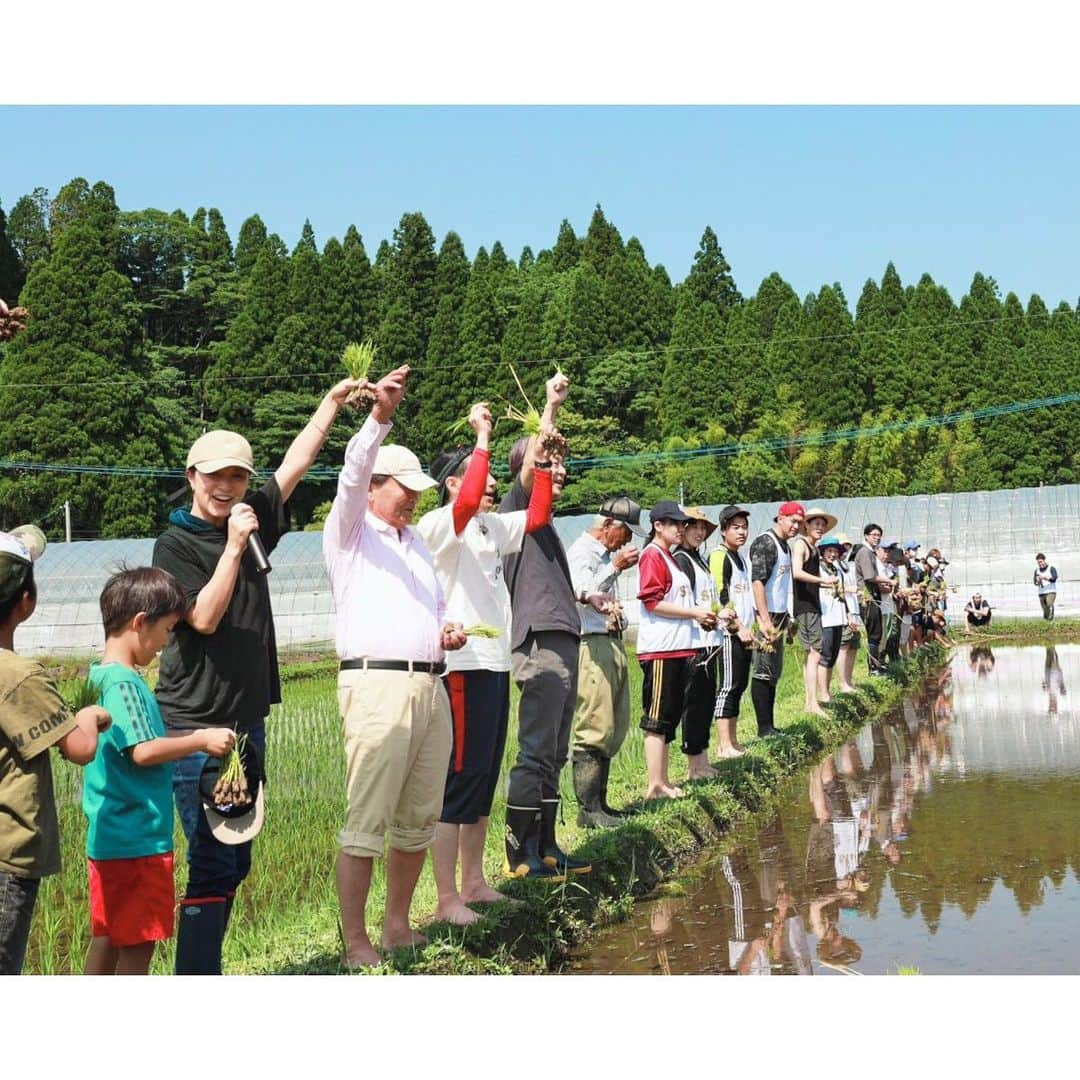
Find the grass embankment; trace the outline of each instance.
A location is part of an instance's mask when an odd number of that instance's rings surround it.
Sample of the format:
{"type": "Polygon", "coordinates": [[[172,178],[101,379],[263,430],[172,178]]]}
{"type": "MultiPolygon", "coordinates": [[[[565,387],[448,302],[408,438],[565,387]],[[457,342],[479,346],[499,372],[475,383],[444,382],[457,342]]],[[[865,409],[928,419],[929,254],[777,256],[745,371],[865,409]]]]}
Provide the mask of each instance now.
{"type": "Polygon", "coordinates": [[[999,619],[995,617],[991,625],[984,628],[953,627],[950,634],[959,645],[972,645],[981,644],[1006,646],[1010,645],[1041,644],[1045,645],[1080,642],[1080,618],[1063,618],[1048,622],[1040,618],[1023,619],[1019,618],[999,619]]]}
{"type": "MultiPolygon", "coordinates": [[[[895,682],[858,676],[859,693],[842,698],[826,720],[802,713],[801,653],[790,647],[778,697],[777,722],[785,737],[758,741],[748,693],[738,731],[749,752],[744,758],[722,762],[720,780],[687,784],[685,757],[673,746],[672,777],[689,791],[685,799],[651,805],[617,829],[593,832],[578,829],[570,768],[563,771],[565,822],[558,829],[563,847],[593,860],[594,870],[557,887],[531,882],[509,882],[505,890],[525,904],[489,906],[483,920],[467,930],[436,923],[426,929],[432,943],[422,951],[395,954],[381,970],[423,973],[539,972],[549,970],[589,932],[624,915],[631,905],[733,824],[767,805],[783,779],[900,695],[903,688],[944,658],[943,650],[929,650],[908,663],[895,682]]],[[[254,867],[236,902],[225,950],[225,970],[231,973],[336,973],[340,953],[334,873],[335,837],[344,817],[344,762],[332,659],[290,667],[284,682],[284,699],[268,723],[268,823],[256,843],[254,867]]],[[[85,824],[78,800],[79,770],[54,757],[61,822],[64,870],[44,882],[34,919],[26,966],[27,973],[80,972],[89,940],[85,855],[85,824]]],[[[645,776],[642,733],[635,725],[613,765],[609,795],[614,806],[633,805],[641,798],[645,776]]],[[[485,862],[490,880],[498,885],[503,856],[504,797],[500,790],[492,813],[485,862]]],[[[371,936],[377,941],[385,891],[384,866],[377,861],[368,908],[371,936]]],[[[435,908],[435,891],[429,863],[421,877],[412,909],[421,923],[435,908]]],[[[173,942],[157,951],[151,971],[162,973],[172,970],[173,942]]],[[[512,717],[503,775],[517,756],[516,728],[512,717]]],[[[641,694],[640,667],[631,663],[634,713],[641,694]]],[[[178,890],[184,878],[184,840],[177,829],[178,890]]]]}

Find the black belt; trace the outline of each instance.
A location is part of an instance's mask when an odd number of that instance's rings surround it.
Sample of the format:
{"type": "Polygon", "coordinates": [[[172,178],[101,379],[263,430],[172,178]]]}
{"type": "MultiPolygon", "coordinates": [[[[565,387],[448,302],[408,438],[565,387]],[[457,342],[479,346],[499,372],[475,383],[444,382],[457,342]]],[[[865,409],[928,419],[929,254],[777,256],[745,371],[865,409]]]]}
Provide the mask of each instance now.
{"type": "Polygon", "coordinates": [[[446,669],[445,663],[439,662],[359,658],[342,660],[339,665],[339,671],[354,670],[384,670],[413,672],[436,675],[442,675],[446,669]]]}
{"type": "Polygon", "coordinates": [[[600,637],[621,639],[623,632],[621,631],[604,631],[602,632],[587,632],[580,635],[584,638],[591,637],[600,637]]]}

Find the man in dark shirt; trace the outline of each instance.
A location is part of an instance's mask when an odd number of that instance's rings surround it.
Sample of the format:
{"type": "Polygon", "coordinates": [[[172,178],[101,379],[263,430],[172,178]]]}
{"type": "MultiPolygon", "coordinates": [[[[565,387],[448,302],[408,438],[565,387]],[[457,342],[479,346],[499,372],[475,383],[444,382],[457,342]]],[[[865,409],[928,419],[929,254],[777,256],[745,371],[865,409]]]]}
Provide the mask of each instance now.
{"type": "MultiPolygon", "coordinates": [[[[561,882],[567,873],[587,873],[592,867],[563,853],[555,841],[555,824],[559,800],[559,775],[567,760],[576,700],[580,634],[579,603],[588,603],[602,611],[604,599],[575,596],[565,550],[551,523],[526,535],[521,551],[504,559],[505,578],[510,592],[512,613],[512,671],[521,693],[518,711],[519,753],[509,776],[506,818],[506,875],[513,877],[538,877],[561,882]]],[[[548,467],[552,472],[552,498],[559,498],[566,474],[562,461],[536,462],[532,439],[520,439],[510,451],[510,467],[514,482],[499,507],[502,513],[528,509],[534,469],[548,467]]],[[[554,416],[568,393],[569,381],[561,374],[549,379],[542,431],[554,428],[554,416]]]]}
{"type": "MultiPolygon", "coordinates": [[[[247,492],[254,471],[252,450],[244,436],[228,431],[208,431],[191,446],[186,464],[193,504],[170,514],[170,525],[155,543],[153,564],[175,576],[192,607],[162,654],[156,695],[167,727],[172,731],[211,726],[229,727],[246,736],[262,762],[265,756],[265,721],[271,705],[281,700],[276,645],[267,581],[248,552],[248,536],[257,531],[266,552],[272,551],[287,528],[286,502],[315,459],[346,397],[365,383],[346,379],[326,394],[311,420],[290,446],[275,474],[257,491],[247,492]]],[[[214,838],[203,811],[198,781],[207,756],[198,752],[175,763],[174,798],[188,845],[189,875],[177,933],[176,972],[180,974],[220,974],[222,943],[235,891],[251,867],[251,842],[229,846],[214,838]]]]}
{"type": "Polygon", "coordinates": [[[775,735],[774,714],[777,685],[782,675],[784,632],[790,625],[792,602],[791,560],[788,541],[797,534],[804,519],[805,509],[799,502],[789,501],[779,507],[772,528],[755,539],[750,547],[751,583],[759,628],[763,638],[761,646],[754,654],[751,679],[751,694],[760,738],[775,735]]]}
{"type": "Polygon", "coordinates": [[[856,584],[859,590],[860,617],[866,629],[869,674],[874,675],[883,674],[884,665],[880,652],[884,628],[884,622],[881,610],[881,590],[892,590],[892,580],[879,574],[876,550],[882,539],[882,526],[873,522],[864,527],[864,544],[859,547],[855,557],[856,584]]]}

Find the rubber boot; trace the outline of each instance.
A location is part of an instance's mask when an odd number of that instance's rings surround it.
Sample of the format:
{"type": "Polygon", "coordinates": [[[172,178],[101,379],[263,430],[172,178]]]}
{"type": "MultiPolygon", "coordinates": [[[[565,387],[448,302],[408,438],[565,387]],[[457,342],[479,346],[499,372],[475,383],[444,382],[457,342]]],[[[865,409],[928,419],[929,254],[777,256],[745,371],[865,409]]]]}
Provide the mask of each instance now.
{"type": "Polygon", "coordinates": [[[222,945],[225,931],[226,897],[212,897],[182,901],[179,910],[175,964],[175,975],[222,975],[222,945]]]}
{"type": "Polygon", "coordinates": [[[765,680],[759,679],[751,679],[751,696],[757,723],[757,732],[759,737],[767,737],[777,733],[773,724],[775,692],[775,685],[765,680]]]}
{"type": "Polygon", "coordinates": [[[539,856],[539,807],[521,807],[508,805],[506,811],[504,875],[511,878],[528,878],[541,879],[557,883],[564,880],[564,876],[539,856]]]}
{"type": "Polygon", "coordinates": [[[603,806],[603,757],[593,750],[577,750],[573,756],[573,777],[575,793],[579,804],[577,823],[582,828],[599,828],[614,827],[620,823],[619,819],[606,813],[603,806]]]}
{"type": "Polygon", "coordinates": [[[581,874],[590,872],[592,868],[591,863],[571,857],[562,851],[558,846],[555,835],[556,827],[556,818],[560,799],[542,799],[540,814],[540,841],[539,852],[543,861],[562,875],[574,873],[581,874]]]}
{"type": "Polygon", "coordinates": [[[638,812],[635,810],[623,809],[619,810],[610,806],[607,800],[608,785],[612,759],[599,753],[602,770],[602,777],[600,790],[601,806],[605,813],[620,820],[633,816],[638,812]]]}

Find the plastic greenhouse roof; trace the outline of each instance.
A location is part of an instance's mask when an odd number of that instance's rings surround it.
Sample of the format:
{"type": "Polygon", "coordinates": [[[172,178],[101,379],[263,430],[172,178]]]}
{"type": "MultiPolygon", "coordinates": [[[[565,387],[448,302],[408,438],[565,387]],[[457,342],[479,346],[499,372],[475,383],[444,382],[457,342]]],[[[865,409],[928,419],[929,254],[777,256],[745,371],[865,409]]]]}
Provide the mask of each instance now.
{"type": "MultiPolygon", "coordinates": [[[[1044,551],[1059,573],[1058,612],[1064,614],[1080,611],[1076,585],[1080,578],[1080,484],[1049,487],[909,496],[814,500],[839,519],[838,530],[861,542],[863,525],[873,520],[902,542],[915,538],[926,548],[939,547],[949,561],[948,580],[960,588],[950,603],[950,618],[959,616],[971,592],[980,591],[1002,615],[1039,615],[1032,579],[1035,552],[1044,551]]],[[[27,653],[89,653],[99,650],[103,642],[97,598],[108,576],[121,566],[149,565],[155,538],[50,543],[35,569],[40,597],[35,615],[17,631],[16,648],[27,653]]],[[[271,557],[270,587],[279,647],[284,651],[328,646],[334,635],[333,606],[321,551],[322,532],[288,532],[271,557]]],[[[554,526],[567,547],[589,526],[591,515],[557,516],[554,526]]],[[[750,512],[751,538],[771,526],[777,503],[740,504],[750,512]]],[[[635,621],[636,570],[621,574],[618,593],[635,621]]],[[[721,505],[701,507],[715,521],[721,505]]],[[[718,546],[719,534],[712,535],[706,550],[718,546]]]]}

